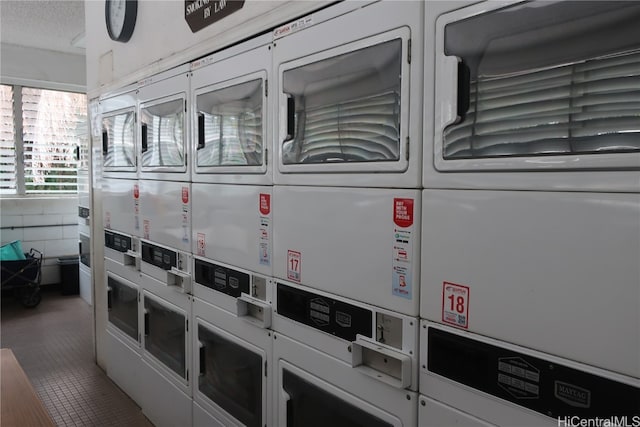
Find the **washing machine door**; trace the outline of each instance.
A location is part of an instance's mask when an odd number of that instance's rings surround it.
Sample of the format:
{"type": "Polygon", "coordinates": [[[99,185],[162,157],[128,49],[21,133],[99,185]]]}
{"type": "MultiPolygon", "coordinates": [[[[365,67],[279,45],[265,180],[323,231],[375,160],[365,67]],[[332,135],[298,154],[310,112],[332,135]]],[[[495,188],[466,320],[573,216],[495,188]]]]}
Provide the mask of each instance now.
{"type": "Polygon", "coordinates": [[[198,324],[198,337],[200,348],[200,354],[198,390],[214,403],[243,424],[249,427],[261,427],[263,423],[263,387],[265,356],[259,349],[251,349],[247,343],[215,327],[198,324]]]}
{"type": "Polygon", "coordinates": [[[108,288],[108,322],[124,334],[138,343],[139,337],[138,312],[138,289],[134,284],[108,273],[107,284],[108,288]]]}
{"type": "Polygon", "coordinates": [[[153,356],[165,366],[177,374],[185,380],[187,376],[186,369],[186,316],[181,312],[173,308],[168,304],[164,304],[145,294],[144,299],[144,349],[153,356]]]}
{"type": "Polygon", "coordinates": [[[355,396],[349,395],[344,399],[339,397],[332,389],[333,387],[312,376],[291,366],[283,368],[282,377],[282,388],[287,397],[286,402],[286,426],[322,427],[331,426],[339,427],[346,426],[389,427],[395,425],[377,416],[370,410],[365,410],[357,403],[361,403],[355,396]]]}

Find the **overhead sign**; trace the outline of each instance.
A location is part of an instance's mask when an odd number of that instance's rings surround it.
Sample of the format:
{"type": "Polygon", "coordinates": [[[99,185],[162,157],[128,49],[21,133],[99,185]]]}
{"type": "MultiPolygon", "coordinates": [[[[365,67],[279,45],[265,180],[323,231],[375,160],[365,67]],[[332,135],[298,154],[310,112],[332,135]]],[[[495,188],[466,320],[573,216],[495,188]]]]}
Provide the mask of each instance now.
{"type": "Polygon", "coordinates": [[[245,0],[185,0],[185,19],[191,30],[194,33],[239,10],[243,7],[245,0]]]}

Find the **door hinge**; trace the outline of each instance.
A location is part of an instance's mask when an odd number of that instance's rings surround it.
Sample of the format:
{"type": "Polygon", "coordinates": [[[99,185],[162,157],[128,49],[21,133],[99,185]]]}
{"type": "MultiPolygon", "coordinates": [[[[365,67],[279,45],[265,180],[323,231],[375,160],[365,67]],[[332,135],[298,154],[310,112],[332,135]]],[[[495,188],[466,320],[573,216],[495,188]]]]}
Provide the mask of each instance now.
{"type": "Polygon", "coordinates": [[[410,38],[408,41],[408,45],[407,58],[408,64],[411,64],[411,57],[412,41],[410,38]]]}

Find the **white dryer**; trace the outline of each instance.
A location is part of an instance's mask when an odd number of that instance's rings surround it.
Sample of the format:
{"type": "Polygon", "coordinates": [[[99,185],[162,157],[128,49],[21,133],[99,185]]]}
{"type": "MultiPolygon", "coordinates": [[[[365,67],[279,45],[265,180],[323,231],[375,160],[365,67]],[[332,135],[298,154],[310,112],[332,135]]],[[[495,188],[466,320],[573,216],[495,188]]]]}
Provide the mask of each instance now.
{"type": "Polygon", "coordinates": [[[137,133],[136,109],[137,105],[137,92],[135,87],[129,86],[117,92],[103,96],[99,102],[99,113],[101,117],[102,141],[102,176],[107,177],[136,179],[138,174],[137,133]]]}
{"type": "Polygon", "coordinates": [[[422,216],[421,317],[430,320],[618,374],[640,379],[640,279],[638,274],[640,199],[640,129],[636,109],[628,103],[630,94],[640,86],[639,50],[640,36],[633,23],[640,18],[640,4],[633,2],[485,2],[462,8],[427,1],[426,25],[435,27],[435,39],[426,44],[425,77],[438,85],[425,84],[425,114],[424,141],[434,141],[433,149],[424,151],[424,184],[422,216]]]}
{"type": "Polygon", "coordinates": [[[155,179],[186,182],[190,181],[190,168],[187,163],[190,158],[189,138],[190,130],[188,123],[189,111],[189,64],[153,76],[139,82],[138,87],[138,131],[140,164],[139,171],[139,179],[155,179]]]}
{"type": "Polygon", "coordinates": [[[419,223],[422,146],[421,123],[422,99],[414,94],[422,91],[423,2],[381,2],[370,4],[346,2],[320,11],[274,32],[274,68],[277,97],[275,142],[278,154],[274,170],[274,277],[416,317],[419,312],[419,223]]]}
{"type": "Polygon", "coordinates": [[[478,425],[515,426],[542,426],[573,425],[581,420],[637,420],[640,401],[640,381],[636,378],[612,373],[604,370],[458,329],[427,321],[421,321],[421,336],[420,421],[419,426],[435,426],[445,419],[447,424],[478,425]]]}
{"type": "Polygon", "coordinates": [[[191,367],[191,334],[190,321],[192,309],[192,297],[146,274],[140,274],[141,290],[141,329],[142,365],[139,377],[146,390],[141,402],[143,412],[155,426],[187,426],[192,424],[192,394],[191,383],[194,376],[191,367]]]}
{"type": "Polygon", "coordinates": [[[147,386],[143,381],[142,370],[143,372],[141,341],[140,300],[141,289],[138,283],[122,277],[111,271],[118,268],[113,260],[105,259],[106,272],[105,277],[107,289],[107,301],[108,319],[106,339],[106,349],[107,375],[139,405],[142,405],[143,398],[147,392],[147,386]]]}
{"type": "Polygon", "coordinates": [[[193,388],[193,426],[251,426],[255,427],[272,426],[272,376],[270,372],[272,361],[272,331],[238,316],[233,312],[229,312],[194,297],[193,308],[193,367],[194,375],[193,388]]]}

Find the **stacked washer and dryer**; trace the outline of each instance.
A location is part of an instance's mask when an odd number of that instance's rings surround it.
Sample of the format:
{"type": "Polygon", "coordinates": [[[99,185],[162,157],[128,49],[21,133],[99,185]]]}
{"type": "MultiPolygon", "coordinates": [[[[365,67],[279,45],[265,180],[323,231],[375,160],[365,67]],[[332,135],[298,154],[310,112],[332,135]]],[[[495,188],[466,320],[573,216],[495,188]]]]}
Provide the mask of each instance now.
{"type": "Polygon", "coordinates": [[[639,331],[637,209],[637,122],[626,94],[638,84],[637,37],[623,16],[638,16],[637,5],[594,2],[495,3],[395,2],[339,2],[305,17],[101,99],[104,163],[103,180],[106,282],[109,290],[108,373],[156,425],[308,426],[557,425],[559,417],[602,418],[635,414],[640,406],[639,331]],[[589,130],[609,121],[626,132],[589,130]],[[614,27],[630,37],[613,37],[614,27]],[[615,306],[622,321],[608,313],[615,306]],[[588,35],[592,43],[575,42],[588,35]]]}

